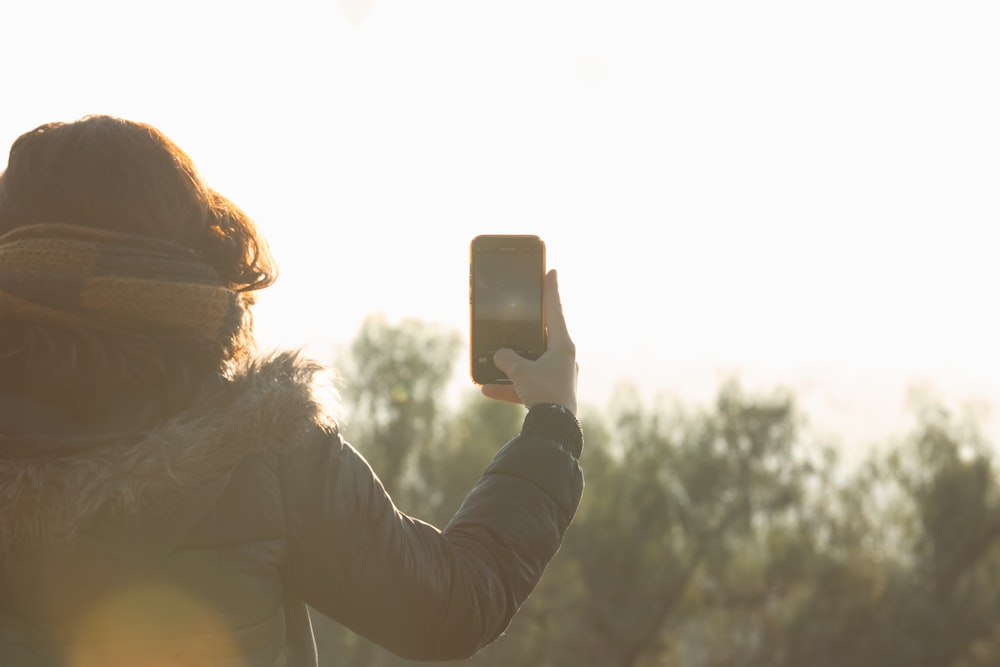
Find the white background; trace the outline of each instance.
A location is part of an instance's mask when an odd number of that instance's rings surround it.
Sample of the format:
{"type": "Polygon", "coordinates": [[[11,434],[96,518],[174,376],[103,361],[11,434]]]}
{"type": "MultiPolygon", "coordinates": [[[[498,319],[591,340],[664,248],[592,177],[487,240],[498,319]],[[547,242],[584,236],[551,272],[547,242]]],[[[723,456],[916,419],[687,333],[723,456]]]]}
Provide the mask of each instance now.
{"type": "Polygon", "coordinates": [[[155,124],[192,156],[211,185],[248,211],[268,235],[283,272],[278,284],[262,296],[256,325],[263,345],[303,346],[327,361],[371,312],[436,321],[466,332],[468,242],[476,233],[538,233],[547,241],[550,265],[560,271],[564,305],[579,352],[582,400],[601,406],[620,381],[633,381],[648,401],[661,394],[692,401],[708,401],[724,378],[736,374],[751,388],[790,387],[817,424],[859,449],[899,431],[913,387],[927,387],[957,411],[973,409],[1000,443],[996,406],[1000,391],[997,243],[1000,207],[1000,5],[989,1],[533,2],[298,1],[274,2],[166,2],[16,3],[0,15],[0,145],[43,122],[103,112],[155,124]]]}

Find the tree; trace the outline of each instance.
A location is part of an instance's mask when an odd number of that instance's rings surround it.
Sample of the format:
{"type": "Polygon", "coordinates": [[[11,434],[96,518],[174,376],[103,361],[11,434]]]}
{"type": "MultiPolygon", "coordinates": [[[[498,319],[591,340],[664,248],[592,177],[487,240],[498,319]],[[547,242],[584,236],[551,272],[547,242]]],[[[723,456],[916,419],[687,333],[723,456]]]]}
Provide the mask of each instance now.
{"type": "Polygon", "coordinates": [[[382,316],[367,317],[349,348],[350,354],[340,362],[340,368],[344,383],[344,396],[349,412],[350,437],[364,453],[394,498],[407,500],[406,478],[415,451],[439,437],[438,421],[443,409],[447,387],[461,340],[456,332],[420,320],[405,319],[397,324],[390,323],[382,316]]]}
{"type": "Polygon", "coordinates": [[[889,514],[898,535],[893,555],[900,573],[880,601],[877,611],[881,621],[873,625],[881,634],[873,644],[872,658],[865,664],[916,667],[964,664],[998,664],[1000,653],[984,654],[986,647],[996,648],[1000,629],[1000,589],[995,574],[1000,558],[1000,491],[997,468],[990,448],[973,424],[958,420],[938,405],[930,404],[919,408],[917,428],[896,448],[872,465],[888,483],[882,493],[889,495],[889,514]]]}
{"type": "MultiPolygon", "coordinates": [[[[337,363],[341,374],[347,418],[343,426],[348,439],[364,454],[395,501],[404,511],[417,516],[426,507],[420,491],[427,487],[418,466],[422,450],[436,447],[446,430],[440,422],[448,418],[445,397],[460,342],[458,333],[427,322],[407,318],[395,324],[378,315],[366,318],[344,356],[337,363]]],[[[321,654],[333,664],[363,667],[398,664],[395,657],[318,614],[313,614],[317,641],[321,654]]]]}
{"type": "Polygon", "coordinates": [[[454,414],[450,415],[441,436],[419,449],[414,459],[417,472],[414,493],[420,500],[415,504],[422,516],[436,525],[443,526],[457,510],[472,486],[505,442],[519,433],[525,412],[523,406],[487,399],[471,388],[462,398],[454,414]]]}
{"type": "Polygon", "coordinates": [[[706,664],[742,648],[760,632],[745,616],[732,616],[730,610],[763,605],[770,595],[765,546],[784,524],[790,524],[829,457],[818,448],[811,448],[800,439],[799,418],[790,395],[749,397],[734,381],[721,388],[713,409],[695,414],[677,407],[648,410],[633,396],[619,397],[612,416],[608,442],[600,451],[588,446],[586,462],[589,492],[564,547],[570,566],[583,582],[577,613],[585,619],[585,626],[576,632],[577,651],[572,664],[621,665],[706,664]],[[714,634],[710,652],[704,652],[701,631],[710,626],[714,634]],[[741,567],[757,576],[739,576],[741,567]]]}
{"type": "Polygon", "coordinates": [[[971,424],[958,422],[938,406],[926,406],[919,413],[915,430],[884,453],[874,453],[855,476],[840,484],[809,534],[813,550],[804,561],[810,565],[793,579],[798,599],[782,613],[787,619],[767,641],[773,648],[771,658],[754,664],[782,667],[807,664],[823,667],[963,667],[995,665],[1000,657],[1000,589],[994,576],[1000,561],[1000,503],[996,471],[989,448],[971,424]]]}
{"type": "MultiPolygon", "coordinates": [[[[479,667],[506,665],[636,667],[990,667],[1000,660],[1000,475],[992,451],[971,422],[958,420],[934,403],[921,407],[913,430],[845,476],[832,447],[811,437],[792,395],[780,391],[750,396],[733,380],[722,386],[714,403],[705,409],[662,403],[649,407],[626,390],[584,423],[586,494],[561,550],[506,636],[466,662],[479,667]]],[[[413,320],[393,326],[376,317],[364,323],[346,366],[349,429],[406,510],[443,526],[502,443],[519,431],[524,409],[467,394],[452,411],[442,401],[458,345],[456,335],[413,320]]],[[[339,628],[317,624],[317,635],[334,664],[379,667],[410,665],[339,628]]]]}

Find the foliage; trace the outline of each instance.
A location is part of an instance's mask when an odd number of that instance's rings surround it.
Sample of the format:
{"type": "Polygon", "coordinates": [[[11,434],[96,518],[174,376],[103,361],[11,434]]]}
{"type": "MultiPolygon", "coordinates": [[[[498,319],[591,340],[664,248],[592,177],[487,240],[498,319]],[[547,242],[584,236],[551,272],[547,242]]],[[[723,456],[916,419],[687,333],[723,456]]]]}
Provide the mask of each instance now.
{"type": "Polygon", "coordinates": [[[407,319],[393,325],[380,315],[367,318],[350,346],[350,354],[339,364],[344,383],[344,398],[349,410],[350,435],[377,471],[384,485],[397,498],[404,497],[405,474],[417,449],[434,439],[446,389],[460,341],[458,334],[418,320],[407,319]]]}
{"type": "MultiPolygon", "coordinates": [[[[622,392],[603,410],[589,410],[583,459],[588,491],[562,548],[507,635],[466,662],[471,665],[643,667],[983,667],[1000,664],[1000,488],[993,450],[970,422],[957,419],[933,403],[918,408],[912,430],[850,471],[841,470],[836,450],[813,438],[791,394],[748,395],[735,380],[723,384],[714,403],[704,408],[667,404],[645,405],[633,394],[622,392]]],[[[411,512],[442,526],[501,444],[518,431],[524,409],[470,395],[449,410],[442,399],[456,353],[457,337],[415,321],[392,325],[377,319],[367,322],[351,351],[347,395],[352,435],[411,512]]],[[[316,624],[321,656],[333,664],[385,667],[408,664],[327,621],[316,624]]]]}

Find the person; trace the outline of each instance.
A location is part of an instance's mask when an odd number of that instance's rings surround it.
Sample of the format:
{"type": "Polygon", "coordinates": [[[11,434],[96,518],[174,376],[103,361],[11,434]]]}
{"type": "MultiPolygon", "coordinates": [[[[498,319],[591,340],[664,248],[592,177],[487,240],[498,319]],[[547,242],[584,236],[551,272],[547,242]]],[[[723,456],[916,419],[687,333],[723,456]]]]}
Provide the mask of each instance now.
{"type": "Polygon", "coordinates": [[[536,362],[502,349],[495,359],[514,384],[483,386],[485,396],[527,405],[523,426],[499,451],[442,530],[398,510],[376,475],[339,429],[336,404],[322,367],[296,350],[258,351],[253,341],[253,295],[274,282],[277,269],[266,242],[243,211],[206,185],[187,155],[158,130],[145,124],[107,116],[89,116],[73,122],[44,124],[16,139],[0,181],[0,665],[44,665],[316,665],[310,608],[407,659],[438,660],[468,657],[503,634],[556,552],[581,499],[583,434],[577,419],[575,347],[566,329],[554,271],[545,276],[543,308],[550,344],[536,362]]]}

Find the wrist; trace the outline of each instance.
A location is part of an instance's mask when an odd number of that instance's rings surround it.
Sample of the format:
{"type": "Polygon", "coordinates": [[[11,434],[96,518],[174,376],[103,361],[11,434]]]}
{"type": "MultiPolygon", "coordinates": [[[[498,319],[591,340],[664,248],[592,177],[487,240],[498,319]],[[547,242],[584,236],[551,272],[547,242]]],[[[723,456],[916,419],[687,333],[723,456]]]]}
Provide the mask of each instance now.
{"type": "Polygon", "coordinates": [[[566,451],[578,458],[581,454],[583,446],[583,437],[582,426],[572,411],[566,407],[555,403],[539,403],[531,406],[525,418],[521,433],[551,440],[557,443],[566,451]]]}

